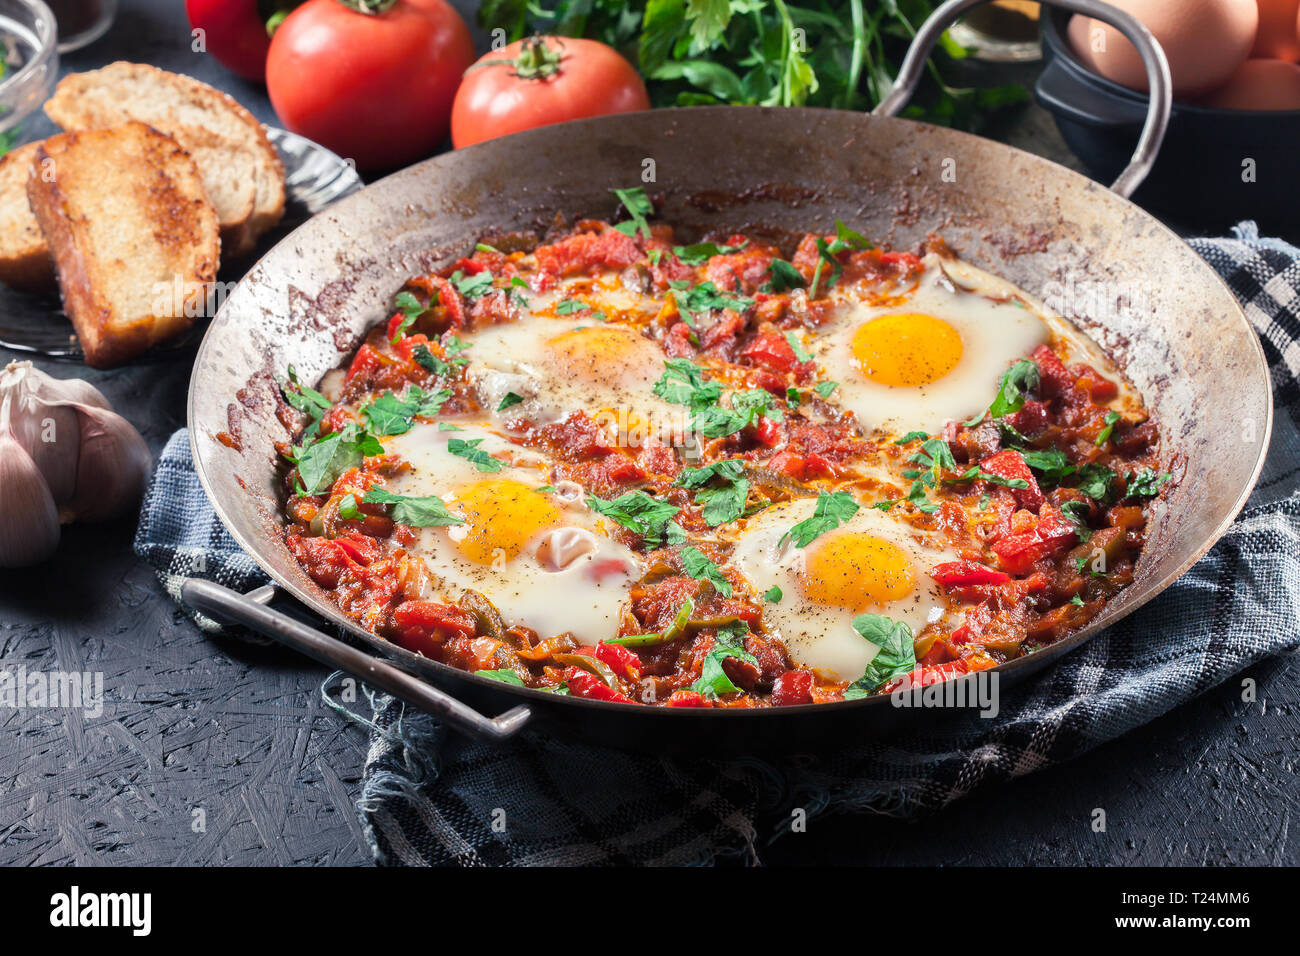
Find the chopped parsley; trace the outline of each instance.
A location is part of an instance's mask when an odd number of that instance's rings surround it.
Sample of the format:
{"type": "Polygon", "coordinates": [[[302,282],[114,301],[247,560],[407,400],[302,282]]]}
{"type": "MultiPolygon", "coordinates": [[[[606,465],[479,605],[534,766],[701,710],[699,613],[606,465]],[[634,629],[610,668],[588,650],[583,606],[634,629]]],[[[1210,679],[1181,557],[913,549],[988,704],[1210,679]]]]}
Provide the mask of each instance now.
{"type": "Polygon", "coordinates": [[[626,189],[610,189],[619,201],[622,207],[629,214],[630,221],[617,224],[614,228],[632,238],[639,232],[646,238],[651,238],[648,217],[655,215],[653,204],[646,195],[643,186],[626,189]]]}
{"type": "Polygon", "coordinates": [[[506,393],[497,407],[496,411],[499,413],[509,408],[523,403],[525,398],[511,391],[506,393]]]}
{"type": "Polygon", "coordinates": [[[997,394],[988,409],[963,424],[970,428],[982,421],[986,415],[994,419],[1000,419],[1023,408],[1026,398],[1026,393],[1034,389],[1039,385],[1040,377],[1038,366],[1034,361],[1027,359],[1020,359],[1002,376],[997,394]]]}
{"type": "Polygon", "coordinates": [[[787,331],[783,334],[785,339],[793,351],[797,360],[801,363],[805,363],[811,361],[814,356],[806,350],[796,334],[792,331],[787,331]]]}
{"type": "Polygon", "coordinates": [[[436,496],[412,497],[398,495],[378,487],[372,487],[362,499],[363,503],[389,505],[389,516],[395,523],[415,527],[437,527],[459,525],[465,522],[449,512],[444,501],[436,496]]]}
{"type": "Polygon", "coordinates": [[[687,324],[694,328],[692,319],[715,310],[726,309],[742,312],[754,305],[756,300],[719,290],[711,280],[694,285],[684,280],[676,280],[669,283],[675,301],[687,324]]]}
{"type": "Polygon", "coordinates": [[[783,259],[776,258],[771,261],[769,269],[770,280],[761,287],[761,291],[771,293],[779,293],[807,286],[807,281],[799,270],[789,262],[783,259]]]}
{"type": "Polygon", "coordinates": [[[610,501],[589,494],[586,500],[591,509],[642,536],[650,547],[658,546],[664,539],[665,533],[672,534],[667,529],[672,518],[681,510],[676,506],[656,498],[642,491],[630,491],[610,501]]]}
{"type": "Polygon", "coordinates": [[[1103,419],[1104,427],[1099,433],[1095,442],[1096,447],[1100,447],[1104,446],[1111,436],[1115,425],[1121,417],[1119,413],[1114,411],[1108,411],[1103,419]]]}
{"type": "Polygon", "coordinates": [[[384,448],[374,437],[354,423],[349,423],[340,431],[314,441],[298,453],[296,463],[303,490],[309,495],[324,494],[345,471],[361,464],[365,457],[382,454],[384,448]]]}
{"type": "Polygon", "coordinates": [[[839,383],[832,381],[819,383],[814,388],[823,399],[828,399],[838,386],[839,383]]]}
{"type": "Polygon", "coordinates": [[[675,483],[682,488],[696,489],[695,500],[702,508],[702,515],[709,526],[714,527],[736,520],[744,514],[750,483],[745,476],[743,463],[738,460],[729,459],[698,468],[685,468],[675,483]],[[722,482],[721,486],[705,487],[715,480],[722,482]]]}
{"type": "MultiPolygon", "coordinates": [[[[413,294],[408,291],[402,291],[395,297],[394,304],[395,309],[403,315],[403,321],[399,324],[390,340],[391,344],[396,344],[426,309],[413,294]]],[[[436,291],[430,304],[436,301],[436,291]]]]}
{"type": "Polygon", "coordinates": [[[839,253],[850,250],[861,250],[874,248],[873,244],[863,236],[850,228],[837,218],[836,223],[836,238],[828,243],[824,238],[817,238],[816,243],[819,258],[814,271],[809,293],[809,298],[816,298],[819,290],[824,292],[835,285],[844,269],[836,257],[839,253]],[[821,285],[822,270],[828,265],[831,271],[825,285],[821,285]]]}
{"type": "Polygon", "coordinates": [[[737,658],[757,666],[757,659],[743,648],[742,639],[748,628],[742,621],[731,628],[719,628],[713,647],[704,659],[700,678],[692,684],[691,689],[705,697],[712,698],[725,694],[737,692],[741,689],[730,680],[722,666],[723,661],[729,658],[737,658]]]}
{"type": "Polygon", "coordinates": [[[764,601],[770,603],[779,603],[783,597],[782,589],[778,586],[774,585],[766,592],[762,596],[764,601]]]}
{"type": "Polygon", "coordinates": [[[494,670],[474,670],[475,675],[487,678],[504,683],[516,686],[526,686],[524,682],[514,670],[510,669],[498,669],[494,670]]]}
{"type": "Polygon", "coordinates": [[[730,582],[723,576],[721,571],[715,563],[695,547],[684,547],[680,552],[683,564],[683,569],[687,575],[695,579],[708,582],[721,595],[725,598],[732,597],[732,588],[730,582]]]}
{"type": "Polygon", "coordinates": [[[1145,467],[1135,473],[1129,475],[1126,498],[1149,498],[1157,495],[1161,486],[1172,479],[1170,472],[1158,473],[1151,469],[1145,467]]]}
{"type": "Polygon", "coordinates": [[[718,245],[712,242],[703,242],[684,246],[673,246],[672,253],[684,264],[694,266],[702,265],[714,256],[733,254],[742,250],[747,243],[743,243],[735,246],[718,245]]]}
{"type": "Polygon", "coordinates": [[[410,430],[415,416],[433,417],[438,414],[442,406],[452,395],[451,389],[443,388],[428,393],[416,386],[410,386],[405,397],[400,399],[391,391],[385,392],[362,410],[371,432],[379,436],[386,436],[404,434],[410,430]]]}
{"type": "Polygon", "coordinates": [[[849,492],[839,491],[829,493],[820,491],[813,515],[793,526],[779,541],[782,546],[787,539],[793,539],[796,547],[804,548],[823,533],[832,530],[851,518],[860,509],[858,504],[849,492]]]}
{"type": "Polygon", "coordinates": [[[868,664],[862,677],[853,683],[844,693],[844,699],[854,699],[870,695],[883,685],[914,670],[916,663],[913,632],[908,624],[879,615],[863,614],[854,618],[852,623],[855,630],[866,640],[881,648],[868,664]]]}
{"type": "Polygon", "coordinates": [[[471,275],[467,275],[461,270],[455,271],[449,279],[458,292],[466,298],[472,300],[482,297],[493,290],[494,277],[490,271],[485,269],[471,275]]]}
{"type": "Polygon", "coordinates": [[[449,438],[447,449],[449,453],[473,463],[479,472],[492,473],[501,471],[504,463],[478,447],[485,439],[466,440],[455,438],[449,438]]]}

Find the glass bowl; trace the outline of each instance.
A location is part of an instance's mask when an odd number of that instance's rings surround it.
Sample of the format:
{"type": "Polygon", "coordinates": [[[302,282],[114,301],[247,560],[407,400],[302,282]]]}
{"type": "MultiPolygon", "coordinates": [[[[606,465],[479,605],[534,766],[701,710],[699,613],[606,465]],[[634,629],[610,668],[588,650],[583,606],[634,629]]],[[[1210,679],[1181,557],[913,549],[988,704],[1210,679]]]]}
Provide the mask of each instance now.
{"type": "Polygon", "coordinates": [[[57,32],[55,19],[50,9],[40,0],[0,0],[0,126],[0,153],[5,152],[21,139],[21,126],[28,116],[39,109],[50,96],[58,78],[57,32]]]}

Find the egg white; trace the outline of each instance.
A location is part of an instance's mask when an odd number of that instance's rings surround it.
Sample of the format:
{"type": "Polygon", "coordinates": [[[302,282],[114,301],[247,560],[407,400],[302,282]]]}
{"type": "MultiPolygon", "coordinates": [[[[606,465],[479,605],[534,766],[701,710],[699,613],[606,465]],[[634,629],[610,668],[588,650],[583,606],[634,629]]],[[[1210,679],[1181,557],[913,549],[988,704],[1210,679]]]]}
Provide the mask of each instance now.
{"type": "MultiPolygon", "coordinates": [[[[469,559],[456,545],[471,530],[465,525],[419,529],[419,538],[405,549],[423,559],[444,600],[455,600],[465,588],[481,592],[497,607],[508,625],[527,626],[545,638],[567,631],[590,644],[613,635],[631,587],[642,574],[642,560],[631,550],[609,537],[609,522],[588,508],[580,488],[572,483],[560,483],[554,491],[541,492],[560,513],[561,521],[536,533],[513,558],[501,549],[489,565],[469,559]]],[[[514,444],[488,426],[466,423],[458,430],[440,430],[436,423],[417,423],[408,433],[384,439],[385,452],[402,456],[412,468],[387,480],[386,489],[401,496],[438,496],[454,507],[458,491],[484,481],[511,480],[532,489],[548,486],[552,468],[543,456],[514,444]],[[448,452],[448,442],[457,438],[467,441],[482,439],[479,449],[506,463],[498,472],[482,472],[474,463],[448,452]]],[[[486,526],[489,541],[494,528],[486,526]]]]}
{"type": "Polygon", "coordinates": [[[813,515],[817,499],[801,498],[775,505],[750,519],[738,538],[733,554],[733,562],[757,593],[764,594],[775,585],[781,589],[781,600],[763,605],[764,625],[783,640],[793,661],[839,681],[858,680],[880,648],[862,637],[852,626],[853,618],[862,613],[878,614],[908,624],[915,635],[944,615],[946,603],[940,586],[929,577],[928,571],[938,563],[959,560],[954,550],[926,542],[914,528],[865,505],[837,529],[824,533],[802,550],[789,539],[781,540],[795,525],[813,515]],[[858,609],[837,606],[808,598],[799,571],[814,552],[842,532],[862,532],[894,545],[907,555],[915,587],[905,597],[882,603],[864,602],[858,609]]]}
{"type": "Polygon", "coordinates": [[[838,382],[835,400],[854,412],[861,428],[896,434],[916,429],[936,434],[948,420],[967,420],[988,406],[1002,376],[1011,365],[1051,339],[1051,329],[1013,285],[969,268],[953,271],[961,286],[944,275],[951,262],[930,254],[924,261],[925,270],[915,290],[884,305],[875,303],[854,287],[835,291],[834,315],[806,346],[828,379],[838,382]],[[851,351],[852,338],[861,327],[876,318],[901,313],[917,313],[943,320],[961,337],[962,353],[954,368],[934,381],[916,386],[892,386],[873,381],[863,373],[851,351]]]}

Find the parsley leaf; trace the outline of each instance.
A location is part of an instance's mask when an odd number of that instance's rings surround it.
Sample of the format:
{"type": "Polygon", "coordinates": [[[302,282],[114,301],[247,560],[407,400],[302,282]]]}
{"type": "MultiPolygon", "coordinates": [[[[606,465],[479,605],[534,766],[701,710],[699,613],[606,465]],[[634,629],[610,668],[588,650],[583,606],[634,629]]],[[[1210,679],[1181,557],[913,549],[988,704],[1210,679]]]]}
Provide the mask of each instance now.
{"type": "Polygon", "coordinates": [[[1114,426],[1119,420],[1121,416],[1118,412],[1112,410],[1107,412],[1103,419],[1104,427],[1099,433],[1094,443],[1098,447],[1104,446],[1111,436],[1114,426]]]}
{"type": "Polygon", "coordinates": [[[779,293],[807,286],[807,281],[799,270],[788,261],[778,258],[774,258],[769,267],[770,280],[761,287],[761,291],[772,293],[779,293]]]}
{"type": "Polygon", "coordinates": [[[1114,480],[1117,476],[1114,471],[1104,466],[1092,462],[1084,465],[1077,470],[1074,484],[1075,488],[1096,501],[1103,502],[1109,498],[1114,480]]]}
{"type": "Polygon", "coordinates": [[[677,506],[654,497],[642,491],[630,491],[610,501],[589,494],[586,500],[591,509],[644,537],[648,546],[654,547],[661,543],[670,521],[680,510],[677,506]]]}
{"type": "Polygon", "coordinates": [[[507,392],[499,404],[496,410],[498,413],[516,405],[523,403],[524,398],[516,393],[512,392],[507,392]]]}
{"type": "Polygon", "coordinates": [[[1160,487],[1173,478],[1169,472],[1157,473],[1151,469],[1145,467],[1135,473],[1131,473],[1129,477],[1126,497],[1130,498],[1155,497],[1159,492],[1160,487]]]}
{"type": "Polygon", "coordinates": [[[1070,465],[1065,454],[1057,449],[1040,450],[1036,449],[1018,449],[1026,463],[1033,470],[1039,473],[1040,482],[1053,485],[1057,484],[1077,470],[1075,466],[1070,465]]]}
{"type": "Polygon", "coordinates": [[[820,491],[813,515],[809,518],[793,526],[779,541],[782,546],[787,539],[793,539],[796,547],[804,548],[822,534],[835,528],[852,517],[860,509],[858,504],[849,492],[839,491],[830,493],[820,491]]]}
{"type": "Polygon", "coordinates": [[[747,243],[734,246],[718,245],[712,242],[703,242],[684,246],[674,246],[671,251],[680,261],[687,265],[696,266],[703,264],[714,256],[733,254],[742,250],[747,243]]]}
{"type": "Polygon", "coordinates": [[[517,686],[526,686],[524,682],[519,676],[517,672],[511,669],[498,669],[494,670],[478,670],[474,671],[475,675],[517,686]]]}
{"type": "Polygon", "coordinates": [[[404,399],[400,399],[390,390],[377,398],[362,410],[372,433],[381,436],[399,435],[409,431],[416,416],[432,417],[437,415],[444,403],[452,397],[451,389],[442,388],[428,394],[416,386],[410,386],[404,399]]]}
{"type": "Polygon", "coordinates": [[[680,487],[696,489],[695,501],[702,506],[702,515],[709,526],[714,527],[737,519],[743,515],[750,483],[744,476],[744,466],[739,460],[724,460],[699,468],[685,468],[675,483],[680,487]],[[725,482],[725,486],[709,488],[704,486],[714,479],[720,479],[725,482]]]}
{"type": "Polygon", "coordinates": [[[771,603],[779,603],[783,597],[782,589],[778,586],[774,585],[766,592],[762,596],[764,601],[771,603]]]}
{"type": "Polygon", "coordinates": [[[790,346],[799,362],[804,363],[811,361],[813,357],[804,347],[802,343],[793,331],[786,331],[783,335],[790,346]]]}
{"type": "Polygon", "coordinates": [[[828,381],[817,384],[814,388],[823,399],[828,399],[838,386],[838,382],[828,381]]]}
{"type": "Polygon", "coordinates": [[[303,488],[308,495],[324,494],[344,472],[361,464],[365,457],[383,453],[383,446],[372,436],[351,422],[340,431],[317,440],[302,450],[297,459],[297,468],[303,488]]]}
{"type": "Polygon", "coordinates": [[[757,659],[743,648],[740,638],[748,629],[742,621],[737,628],[729,629],[719,629],[714,645],[704,659],[700,678],[692,684],[691,690],[710,698],[725,694],[737,692],[741,689],[730,680],[722,666],[722,662],[729,658],[737,658],[757,666],[757,659]]]}
{"type": "Polygon", "coordinates": [[[705,380],[701,369],[687,358],[670,358],[665,361],[666,370],[653,387],[654,394],[671,403],[688,405],[694,410],[716,403],[721,396],[723,389],[721,383],[705,380]]]}
{"type": "Polygon", "coordinates": [[[904,445],[917,440],[925,440],[930,437],[925,431],[911,431],[901,437],[894,442],[895,445],[904,445]]]}
{"type": "Polygon", "coordinates": [[[985,415],[998,419],[1020,410],[1024,405],[1027,392],[1036,388],[1041,380],[1037,363],[1028,359],[1020,359],[1002,376],[997,394],[988,408],[964,424],[968,427],[972,427],[984,419],[985,415]]]}
{"type": "MultiPolygon", "coordinates": [[[[403,319],[389,341],[394,344],[402,338],[413,323],[427,310],[410,291],[402,291],[395,297],[394,304],[395,309],[403,315],[403,319]]],[[[435,291],[430,304],[436,301],[437,295],[435,291]]]]}
{"type": "Polygon", "coordinates": [[[709,582],[719,594],[727,598],[732,597],[732,588],[730,582],[724,577],[716,564],[695,547],[686,547],[681,550],[681,556],[685,573],[695,579],[709,582]]]}
{"type": "Polygon", "coordinates": [[[853,628],[866,640],[881,648],[868,664],[862,677],[853,683],[844,693],[844,699],[854,699],[872,694],[881,686],[914,670],[916,665],[913,631],[906,623],[873,614],[862,614],[852,620],[853,628]]]}
{"type": "Polygon", "coordinates": [[[494,277],[490,271],[485,269],[471,275],[467,275],[461,270],[456,270],[449,279],[460,294],[471,300],[480,298],[493,290],[494,277]]]}
{"type": "Polygon", "coordinates": [[[390,505],[389,516],[395,523],[415,527],[437,527],[459,525],[465,522],[449,512],[444,501],[436,496],[412,497],[398,495],[378,487],[372,487],[362,499],[363,503],[390,505]]]}
{"type": "Polygon", "coordinates": [[[303,384],[299,381],[295,367],[291,365],[287,368],[288,382],[280,381],[281,391],[287,403],[295,409],[308,415],[314,424],[332,407],[332,403],[319,392],[303,384]]]}
{"type": "Polygon", "coordinates": [[[504,466],[501,461],[478,447],[485,439],[464,440],[457,438],[449,438],[447,448],[448,452],[453,455],[464,459],[474,464],[479,472],[492,473],[501,471],[504,466]]]}
{"type": "Polygon", "coordinates": [[[756,304],[755,300],[720,290],[710,281],[693,285],[684,280],[676,280],[669,283],[674,293],[674,299],[679,309],[687,320],[687,324],[693,328],[694,324],[689,320],[714,310],[727,309],[742,312],[756,304]]]}
{"type": "Polygon", "coordinates": [[[630,221],[617,224],[613,227],[628,236],[634,236],[638,231],[646,238],[650,238],[651,233],[649,228],[648,217],[653,216],[655,211],[652,203],[645,193],[643,186],[626,189],[610,189],[630,216],[630,221]]]}

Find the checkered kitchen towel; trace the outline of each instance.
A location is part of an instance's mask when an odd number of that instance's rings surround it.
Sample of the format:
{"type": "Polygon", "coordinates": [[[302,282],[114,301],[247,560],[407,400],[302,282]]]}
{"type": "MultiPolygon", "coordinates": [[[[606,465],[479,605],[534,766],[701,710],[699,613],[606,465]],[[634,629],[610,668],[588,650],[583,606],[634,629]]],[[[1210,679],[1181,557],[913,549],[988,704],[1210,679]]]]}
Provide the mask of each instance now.
{"type": "MultiPolygon", "coordinates": [[[[371,698],[372,716],[348,715],[370,728],[370,746],[359,807],[376,859],[389,864],[672,864],[709,862],[726,855],[758,862],[760,847],[789,828],[790,810],[865,809],[902,817],[934,811],[967,793],[1076,756],[1158,716],[1261,659],[1300,644],[1300,283],[1300,249],[1258,236],[1253,223],[1244,223],[1232,239],[1196,240],[1192,244],[1228,281],[1261,335],[1273,371],[1277,408],[1272,452],[1257,490],[1239,520],[1210,554],[1156,600],[1031,681],[1002,693],[999,716],[983,720],[972,712],[930,722],[917,734],[864,741],[857,749],[808,758],[712,760],[634,756],[528,731],[508,745],[475,744],[385,696],[371,698]]],[[[196,572],[243,590],[266,580],[214,518],[196,482],[183,432],[169,443],[146,502],[136,544],[174,596],[180,578],[196,572]],[[196,569],[193,554],[207,552],[208,566],[196,569]]],[[[322,688],[327,700],[338,707],[331,685],[322,688]]]]}

